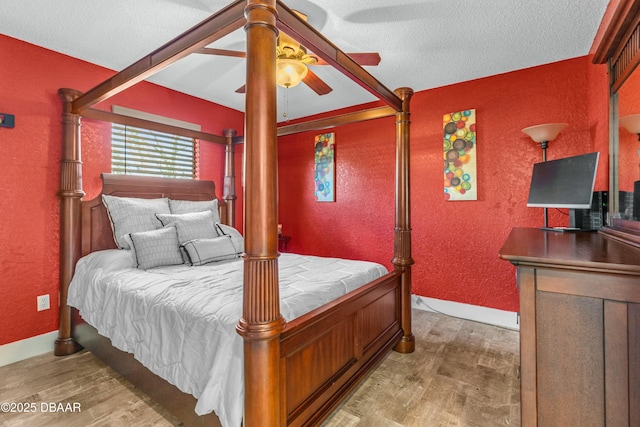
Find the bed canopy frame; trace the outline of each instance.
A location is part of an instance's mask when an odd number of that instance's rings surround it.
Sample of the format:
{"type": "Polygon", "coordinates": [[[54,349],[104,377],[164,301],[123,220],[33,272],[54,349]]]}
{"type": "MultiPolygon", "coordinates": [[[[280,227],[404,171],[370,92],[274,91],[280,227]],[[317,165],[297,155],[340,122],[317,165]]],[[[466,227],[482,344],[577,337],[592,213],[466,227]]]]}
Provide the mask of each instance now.
{"type": "Polygon", "coordinates": [[[226,146],[224,193],[226,216],[232,226],[235,207],[233,144],[245,140],[245,201],[244,234],[245,240],[243,310],[236,329],[244,340],[245,368],[245,399],[244,426],[316,425],[321,422],[392,348],[401,353],[414,352],[415,344],[411,328],[411,267],[414,262],[411,253],[409,162],[411,88],[399,88],[392,92],[282,3],[275,0],[237,0],[166,44],[85,93],[65,88],[58,91],[63,104],[63,123],[60,191],[60,293],[59,334],[55,344],[55,355],[68,355],[82,348],[75,340],[71,309],[67,304],[68,287],[77,261],[86,251],[82,247],[82,200],[81,117],[143,127],[192,137],[226,146]],[[396,116],[396,184],[393,271],[358,295],[359,302],[346,298],[287,323],[280,314],[278,282],[277,211],[277,136],[330,127],[392,115],[396,116]],[[238,137],[235,130],[226,129],[222,136],[182,129],[91,108],[96,104],[143,80],[163,68],[244,26],[246,34],[246,100],[244,136],[238,137]],[[279,31],[283,31],[384,102],[388,106],[287,126],[277,127],[276,88],[276,39],[279,31]],[[293,376],[308,371],[310,367],[289,365],[289,360],[305,354],[301,349],[307,336],[328,334],[323,330],[336,322],[330,316],[341,316],[351,322],[347,330],[356,332],[353,344],[355,358],[309,397],[292,385],[293,376]],[[383,330],[377,339],[365,336],[382,308],[391,309],[389,325],[376,325],[383,330]],[[290,400],[304,400],[304,404],[292,407],[290,400]]]}

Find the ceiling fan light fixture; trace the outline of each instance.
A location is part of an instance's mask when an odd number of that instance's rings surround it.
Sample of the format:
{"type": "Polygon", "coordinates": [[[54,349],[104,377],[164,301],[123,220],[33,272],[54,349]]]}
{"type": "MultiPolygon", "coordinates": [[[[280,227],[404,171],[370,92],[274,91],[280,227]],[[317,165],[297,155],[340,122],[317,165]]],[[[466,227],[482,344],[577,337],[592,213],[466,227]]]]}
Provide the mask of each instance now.
{"type": "Polygon", "coordinates": [[[296,86],[302,81],[307,74],[308,70],[307,66],[303,63],[297,60],[283,58],[276,61],[276,82],[279,86],[287,88],[296,86]]]}

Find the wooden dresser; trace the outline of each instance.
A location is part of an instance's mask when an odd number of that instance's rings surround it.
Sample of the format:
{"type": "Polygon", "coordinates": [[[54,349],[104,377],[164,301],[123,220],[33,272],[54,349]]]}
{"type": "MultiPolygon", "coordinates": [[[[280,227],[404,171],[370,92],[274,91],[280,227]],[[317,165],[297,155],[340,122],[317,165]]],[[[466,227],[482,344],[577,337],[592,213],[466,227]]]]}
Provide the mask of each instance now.
{"type": "Polygon", "coordinates": [[[640,426],[640,249],[603,236],[596,232],[561,233],[529,228],[514,228],[500,251],[500,257],[517,266],[517,282],[520,294],[521,419],[522,427],[627,426],[640,426]]]}

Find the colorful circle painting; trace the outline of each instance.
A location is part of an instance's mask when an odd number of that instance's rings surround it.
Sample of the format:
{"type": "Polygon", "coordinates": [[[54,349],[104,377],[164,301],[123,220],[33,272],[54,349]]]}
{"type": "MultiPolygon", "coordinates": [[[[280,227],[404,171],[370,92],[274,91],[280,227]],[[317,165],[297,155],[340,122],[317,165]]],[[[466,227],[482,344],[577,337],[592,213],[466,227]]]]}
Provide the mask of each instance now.
{"type": "Polygon", "coordinates": [[[477,200],[476,159],[476,124],[475,109],[460,111],[443,115],[443,125],[444,135],[443,146],[444,168],[444,194],[445,200],[477,200]]]}
{"type": "Polygon", "coordinates": [[[335,142],[335,138],[334,133],[315,135],[315,195],[318,201],[331,202],[335,202],[335,166],[334,162],[335,142]]]}

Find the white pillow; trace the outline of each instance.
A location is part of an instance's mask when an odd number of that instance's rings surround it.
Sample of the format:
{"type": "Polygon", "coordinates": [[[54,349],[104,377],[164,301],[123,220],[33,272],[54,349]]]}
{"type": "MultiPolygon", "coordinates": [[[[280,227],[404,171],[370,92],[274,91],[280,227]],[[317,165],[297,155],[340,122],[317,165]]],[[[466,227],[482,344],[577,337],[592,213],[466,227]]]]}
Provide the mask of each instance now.
{"type": "Polygon", "coordinates": [[[122,269],[135,267],[135,256],[132,250],[114,249],[106,249],[93,252],[83,257],[82,258],[83,265],[88,269],[92,270],[99,269],[103,269],[107,271],[113,271],[122,269]]]}
{"type": "Polygon", "coordinates": [[[175,265],[184,263],[179,246],[176,228],[171,226],[145,232],[131,233],[130,237],[133,244],[133,248],[138,268],[143,269],[148,269],[160,266],[175,265]]]}
{"type": "Polygon", "coordinates": [[[119,197],[107,195],[102,195],[102,200],[107,209],[108,215],[110,220],[115,242],[119,248],[125,249],[129,249],[129,244],[125,241],[125,236],[134,233],[148,231],[160,228],[162,224],[155,215],[157,213],[170,213],[168,198],[146,199],[139,198],[119,197]]]}
{"type": "Polygon", "coordinates": [[[156,214],[157,217],[164,227],[172,225],[176,227],[179,241],[181,245],[190,240],[197,239],[218,237],[218,233],[215,226],[215,216],[213,212],[209,210],[208,211],[188,213],[184,214],[156,214]]]}
{"type": "Polygon", "coordinates": [[[238,253],[231,240],[230,236],[227,235],[209,239],[196,239],[186,242],[183,246],[189,257],[191,264],[196,266],[218,261],[238,258],[238,253]]]}
{"type": "Polygon", "coordinates": [[[220,222],[219,214],[218,199],[202,201],[179,200],[175,200],[171,199],[169,201],[170,210],[172,214],[182,214],[205,211],[210,210],[214,213],[216,219],[215,222],[220,222]]]}
{"type": "Polygon", "coordinates": [[[240,232],[236,229],[228,225],[222,224],[217,222],[215,225],[218,231],[218,235],[223,236],[230,236],[232,242],[238,254],[242,254],[244,251],[244,239],[240,232]]]}

